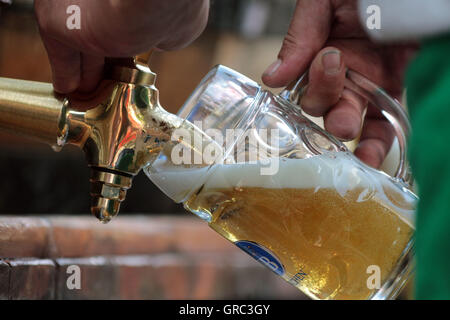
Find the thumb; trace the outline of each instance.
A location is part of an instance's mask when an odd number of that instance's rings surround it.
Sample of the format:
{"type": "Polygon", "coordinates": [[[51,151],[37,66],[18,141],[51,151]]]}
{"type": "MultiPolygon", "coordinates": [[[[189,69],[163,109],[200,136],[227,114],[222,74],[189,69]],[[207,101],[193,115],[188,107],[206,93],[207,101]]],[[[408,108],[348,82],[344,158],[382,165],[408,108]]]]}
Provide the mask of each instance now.
{"type": "Polygon", "coordinates": [[[282,47],[278,55],[278,59],[267,68],[262,77],[263,82],[270,87],[281,87],[286,85],[296,79],[307,70],[311,62],[317,53],[324,45],[328,37],[332,19],[332,8],[329,0],[298,0],[294,14],[287,34],[284,39],[282,47]]]}

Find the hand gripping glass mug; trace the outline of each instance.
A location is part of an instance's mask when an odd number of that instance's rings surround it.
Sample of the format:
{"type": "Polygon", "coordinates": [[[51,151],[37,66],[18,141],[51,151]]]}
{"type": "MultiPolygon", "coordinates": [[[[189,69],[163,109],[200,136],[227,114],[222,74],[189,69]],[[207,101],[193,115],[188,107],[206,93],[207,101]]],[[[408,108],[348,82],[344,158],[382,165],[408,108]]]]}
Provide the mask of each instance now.
{"type": "Polygon", "coordinates": [[[347,71],[346,87],[362,96],[379,109],[391,123],[396,133],[400,151],[399,165],[394,177],[363,164],[338,140],[304,116],[300,106],[296,104],[307,86],[307,75],[277,96],[265,90],[252,80],[224,66],[216,66],[202,81],[181,109],[179,116],[194,124],[201,134],[198,140],[192,133],[174,133],[172,140],[182,142],[169,150],[164,150],[155,161],[144,169],[148,177],[171,198],[209,223],[210,227],[313,299],[394,299],[412,273],[414,208],[417,198],[411,190],[412,180],[406,158],[406,141],[409,130],[408,118],[402,106],[374,84],[352,70],[347,71]]]}

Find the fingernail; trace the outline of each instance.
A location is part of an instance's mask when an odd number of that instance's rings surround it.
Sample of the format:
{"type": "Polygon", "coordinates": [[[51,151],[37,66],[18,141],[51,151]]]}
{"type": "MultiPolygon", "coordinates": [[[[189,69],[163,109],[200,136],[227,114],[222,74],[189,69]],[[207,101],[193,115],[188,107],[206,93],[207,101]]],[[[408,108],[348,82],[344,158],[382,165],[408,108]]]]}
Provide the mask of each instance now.
{"type": "Polygon", "coordinates": [[[340,71],[341,63],[341,55],[339,51],[333,50],[331,51],[325,52],[322,57],[322,63],[326,74],[331,75],[338,73],[340,71]]]}
{"type": "Polygon", "coordinates": [[[282,62],[282,60],[280,59],[278,59],[270,65],[263,74],[265,76],[270,76],[274,75],[280,66],[282,62]]]}

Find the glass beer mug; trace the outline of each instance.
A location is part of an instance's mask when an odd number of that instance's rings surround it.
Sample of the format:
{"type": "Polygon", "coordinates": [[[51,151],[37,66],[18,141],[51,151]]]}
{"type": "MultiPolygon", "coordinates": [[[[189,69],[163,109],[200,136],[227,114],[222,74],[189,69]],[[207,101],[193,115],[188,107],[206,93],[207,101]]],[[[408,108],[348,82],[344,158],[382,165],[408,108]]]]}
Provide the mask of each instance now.
{"type": "Polygon", "coordinates": [[[209,223],[210,227],[313,299],[391,299],[396,297],[412,273],[414,208],[417,198],[411,190],[412,180],[406,158],[406,140],[410,125],[404,109],[381,89],[352,70],[347,71],[346,87],[361,95],[379,109],[392,124],[397,136],[400,152],[399,166],[394,177],[365,165],[350,152],[345,145],[303,115],[301,107],[297,104],[307,85],[307,76],[302,77],[298,82],[278,95],[264,90],[256,82],[224,66],[217,66],[206,76],[181,109],[179,116],[194,124],[200,134],[198,139],[191,133],[175,133],[172,139],[183,143],[161,153],[156,161],[145,168],[146,175],[171,198],[209,223]]]}

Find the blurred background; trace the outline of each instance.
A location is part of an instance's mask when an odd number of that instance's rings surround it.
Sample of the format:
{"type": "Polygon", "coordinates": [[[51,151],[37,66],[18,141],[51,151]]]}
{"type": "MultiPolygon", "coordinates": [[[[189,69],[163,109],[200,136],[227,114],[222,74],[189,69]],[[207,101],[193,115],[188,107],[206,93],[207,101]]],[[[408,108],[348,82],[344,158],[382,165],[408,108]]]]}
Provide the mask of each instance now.
{"type": "MultiPolygon", "coordinates": [[[[160,91],[161,103],[168,111],[176,113],[200,81],[215,64],[222,64],[235,69],[259,82],[263,71],[275,60],[294,8],[295,0],[212,0],[209,23],[205,32],[190,47],[174,52],[162,52],[154,54],[151,61],[151,69],[158,74],[157,86],[160,91]]],[[[82,151],[69,147],[58,153],[53,152],[50,148],[4,132],[0,132],[0,167],[5,169],[1,171],[0,190],[0,214],[85,214],[89,212],[89,173],[82,151]]],[[[15,0],[12,5],[4,8],[0,18],[0,76],[21,79],[51,82],[51,72],[46,53],[40,38],[34,14],[32,0],[15,0]]],[[[148,214],[157,213],[183,213],[181,206],[174,204],[163,194],[141,173],[134,181],[134,185],[128,192],[127,200],[122,207],[121,214],[136,212],[148,214]]]]}

